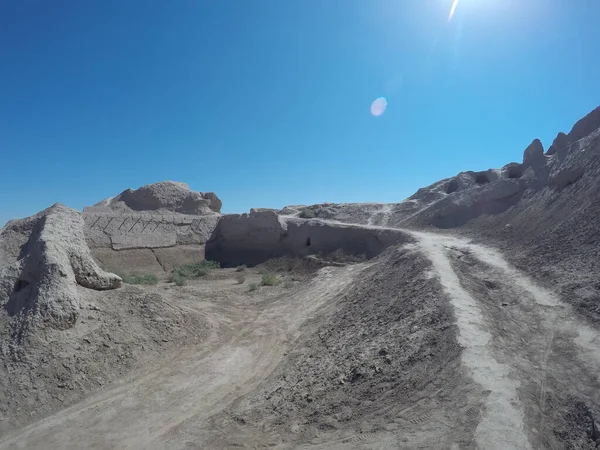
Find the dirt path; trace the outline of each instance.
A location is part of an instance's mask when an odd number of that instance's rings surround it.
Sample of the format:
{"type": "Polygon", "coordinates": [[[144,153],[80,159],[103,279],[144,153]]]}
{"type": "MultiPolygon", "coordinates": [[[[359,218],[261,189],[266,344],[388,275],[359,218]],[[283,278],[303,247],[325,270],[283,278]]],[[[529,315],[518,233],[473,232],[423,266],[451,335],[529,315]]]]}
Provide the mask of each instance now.
{"type": "Polygon", "coordinates": [[[456,242],[428,234],[417,234],[421,248],[432,261],[434,269],[453,305],[459,330],[459,342],[464,348],[462,356],[463,363],[470,371],[473,380],[481,385],[483,389],[491,391],[486,403],[487,412],[476,429],[476,440],[480,448],[493,450],[512,449],[530,449],[524,429],[524,412],[516,390],[520,384],[517,378],[512,376],[509,365],[500,363],[489,350],[492,339],[492,335],[487,328],[483,314],[477,302],[462,286],[446,253],[447,244],[456,242]]]}
{"type": "Polygon", "coordinates": [[[388,226],[390,218],[393,208],[393,204],[382,204],[377,211],[373,212],[371,216],[370,216],[368,220],[367,225],[372,226],[376,225],[377,226],[388,226]]]}
{"type": "Polygon", "coordinates": [[[422,249],[432,261],[436,272],[455,309],[460,343],[464,346],[463,363],[475,381],[491,392],[487,400],[485,413],[476,430],[476,439],[480,448],[493,449],[535,449],[560,448],[552,431],[564,427],[569,434],[568,405],[556,401],[561,398],[565,403],[571,397],[583,398],[599,406],[600,399],[597,393],[600,387],[595,375],[600,368],[599,348],[600,334],[576,318],[569,306],[563,303],[554,293],[537,285],[530,277],[511,266],[498,251],[462,239],[428,233],[413,232],[422,249]]]}
{"type": "MultiPolygon", "coordinates": [[[[193,441],[196,445],[202,433],[201,426],[205,419],[227,407],[232,401],[250,391],[275,368],[301,325],[351,281],[359,266],[338,268],[324,268],[307,286],[269,301],[251,301],[244,297],[244,302],[227,308],[217,304],[201,303],[196,305],[188,299],[179,299],[184,309],[195,308],[207,315],[215,333],[207,342],[191,345],[153,367],[145,367],[104,392],[94,395],[81,403],[4,437],[0,442],[0,449],[55,449],[104,448],[139,449],[187,448],[190,428],[194,429],[193,441]]],[[[169,299],[169,303],[176,305],[176,299],[169,299]]]]}

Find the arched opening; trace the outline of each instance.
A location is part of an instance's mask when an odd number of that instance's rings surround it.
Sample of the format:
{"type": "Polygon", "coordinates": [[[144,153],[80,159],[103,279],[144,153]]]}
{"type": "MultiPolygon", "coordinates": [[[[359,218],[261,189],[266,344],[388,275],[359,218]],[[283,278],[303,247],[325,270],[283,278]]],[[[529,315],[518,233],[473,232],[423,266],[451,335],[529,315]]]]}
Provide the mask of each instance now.
{"type": "Polygon", "coordinates": [[[449,194],[450,194],[458,190],[458,183],[456,179],[453,179],[447,184],[446,189],[446,193],[449,194]]]}
{"type": "Polygon", "coordinates": [[[475,182],[480,185],[485,184],[490,182],[490,180],[487,174],[488,173],[482,172],[475,174],[475,182]]]}
{"type": "Polygon", "coordinates": [[[505,166],[505,170],[506,176],[510,179],[517,179],[521,178],[523,174],[523,170],[521,165],[519,164],[510,164],[512,165],[505,166]]]}

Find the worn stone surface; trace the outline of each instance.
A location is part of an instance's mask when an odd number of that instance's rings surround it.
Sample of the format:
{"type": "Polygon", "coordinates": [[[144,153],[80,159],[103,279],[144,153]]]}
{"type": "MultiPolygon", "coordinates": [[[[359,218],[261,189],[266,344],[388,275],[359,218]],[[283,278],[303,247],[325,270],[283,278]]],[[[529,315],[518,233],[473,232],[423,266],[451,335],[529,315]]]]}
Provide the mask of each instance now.
{"type": "Polygon", "coordinates": [[[600,107],[598,107],[581,119],[577,121],[569,133],[567,137],[569,144],[573,143],[578,140],[584,138],[588,136],[597,130],[600,126],[600,107]]]}
{"type": "Polygon", "coordinates": [[[221,216],[217,215],[195,216],[180,214],[158,214],[146,213],[130,214],[83,212],[86,238],[94,257],[106,267],[123,272],[155,272],[161,269],[171,270],[172,266],[167,262],[158,265],[155,256],[166,254],[167,248],[171,254],[179,254],[186,262],[200,262],[204,256],[204,246],[212,234],[221,216]],[[195,255],[195,261],[189,261],[186,255],[195,255]]]}
{"type": "Polygon", "coordinates": [[[559,132],[555,139],[554,138],[553,144],[549,148],[547,152],[547,155],[552,155],[556,153],[557,151],[561,150],[569,145],[569,139],[567,135],[563,132],[559,132]]]}
{"type": "Polygon", "coordinates": [[[105,199],[94,206],[121,211],[147,211],[170,212],[194,215],[203,215],[221,212],[222,203],[215,193],[204,193],[192,191],[187,184],[179,182],[166,181],[143,186],[136,190],[128,189],[115,197],[105,199]]]}
{"type": "Polygon", "coordinates": [[[515,161],[504,166],[501,170],[502,178],[506,178],[515,179],[521,178],[524,172],[522,164],[516,163],[515,161]]]}
{"type": "MultiPolygon", "coordinates": [[[[196,260],[190,262],[198,262],[204,256],[204,246],[213,232],[220,217],[219,213],[222,203],[214,193],[202,193],[191,191],[186,184],[175,182],[163,182],[141,187],[136,190],[127,190],[117,196],[102,201],[92,207],[84,208],[85,233],[89,245],[95,257],[108,267],[124,272],[143,271],[171,270],[172,265],[169,261],[171,257],[165,256],[164,264],[157,263],[155,255],[149,250],[172,249],[169,254],[179,255],[188,262],[186,255],[195,255],[196,260]]],[[[167,255],[164,250],[157,253],[167,255]]]]}
{"type": "Polygon", "coordinates": [[[1,292],[5,310],[19,325],[23,329],[33,326],[41,321],[48,321],[62,328],[71,326],[78,318],[79,304],[75,288],[77,284],[87,288],[100,290],[113,289],[120,286],[121,281],[118,276],[103,271],[95,262],[85,240],[83,222],[80,213],[61,204],[57,204],[31,218],[9,222],[0,237],[1,241],[12,240],[16,234],[21,236],[19,254],[13,249],[12,255],[5,254],[1,262],[5,267],[0,268],[1,292]]]}
{"type": "Polygon", "coordinates": [[[543,165],[545,161],[543,145],[539,139],[535,139],[526,149],[523,156],[523,165],[526,167],[532,166],[536,167],[540,165],[543,165]]]}

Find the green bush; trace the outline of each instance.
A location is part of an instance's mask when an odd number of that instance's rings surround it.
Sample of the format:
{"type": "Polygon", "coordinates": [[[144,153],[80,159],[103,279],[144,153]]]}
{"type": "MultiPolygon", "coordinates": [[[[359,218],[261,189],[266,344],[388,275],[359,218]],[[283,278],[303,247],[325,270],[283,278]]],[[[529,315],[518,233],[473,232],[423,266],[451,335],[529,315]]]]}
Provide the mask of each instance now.
{"type": "Polygon", "coordinates": [[[315,211],[309,208],[304,208],[300,211],[299,216],[300,218],[311,219],[309,218],[314,218],[317,216],[316,215],[315,211]]]}
{"type": "Polygon", "coordinates": [[[254,282],[250,283],[249,283],[248,287],[248,291],[255,291],[259,289],[259,284],[254,282]]]}
{"type": "Polygon", "coordinates": [[[187,278],[197,278],[202,277],[208,274],[209,270],[197,264],[190,264],[188,265],[183,265],[177,266],[173,268],[172,274],[176,274],[182,277],[187,278]]]}
{"type": "Polygon", "coordinates": [[[236,268],[236,272],[241,272],[246,271],[244,270],[248,267],[245,265],[241,265],[236,268]]]}
{"type": "Polygon", "coordinates": [[[133,273],[129,274],[121,273],[115,273],[121,277],[124,283],[136,285],[156,285],[159,281],[157,276],[153,274],[145,274],[133,273]]]}
{"type": "Polygon", "coordinates": [[[281,281],[277,276],[277,275],[270,273],[266,273],[262,275],[261,285],[266,286],[274,286],[278,285],[282,282],[281,281]]]}
{"type": "Polygon", "coordinates": [[[221,267],[219,262],[215,261],[203,260],[203,261],[199,263],[199,265],[207,269],[220,269],[221,267]]]}
{"type": "Polygon", "coordinates": [[[208,274],[209,270],[221,268],[219,262],[203,260],[201,263],[180,265],[174,267],[171,274],[170,281],[179,286],[184,285],[187,279],[193,279],[202,277],[208,274]]]}
{"type": "Polygon", "coordinates": [[[170,282],[172,282],[176,285],[179,286],[183,286],[187,284],[187,278],[183,277],[181,274],[177,273],[172,273],[170,278],[170,282]]]}
{"type": "Polygon", "coordinates": [[[246,278],[245,277],[243,274],[238,274],[235,278],[238,284],[242,284],[244,283],[246,278]]]}

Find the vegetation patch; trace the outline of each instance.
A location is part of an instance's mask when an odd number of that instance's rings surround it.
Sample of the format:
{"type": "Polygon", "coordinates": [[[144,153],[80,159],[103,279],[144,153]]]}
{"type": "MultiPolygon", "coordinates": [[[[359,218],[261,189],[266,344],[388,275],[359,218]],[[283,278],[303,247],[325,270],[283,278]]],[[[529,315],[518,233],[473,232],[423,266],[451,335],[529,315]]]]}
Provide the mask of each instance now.
{"type": "Polygon", "coordinates": [[[177,286],[185,286],[187,283],[187,278],[183,277],[181,274],[177,273],[172,273],[170,277],[169,281],[173,283],[177,286]]]}
{"type": "Polygon", "coordinates": [[[153,274],[130,273],[130,274],[116,272],[112,272],[122,278],[123,282],[127,284],[138,285],[156,285],[159,281],[157,276],[153,274]]]}
{"type": "Polygon", "coordinates": [[[261,280],[261,285],[266,286],[275,286],[280,284],[281,280],[275,274],[271,273],[264,273],[261,280]]]}
{"type": "Polygon", "coordinates": [[[314,218],[317,216],[316,215],[315,211],[309,208],[304,208],[300,211],[299,216],[300,218],[311,219],[309,218],[314,218]]]}
{"type": "Polygon", "coordinates": [[[255,291],[259,289],[259,284],[255,282],[251,282],[253,283],[249,283],[248,287],[248,291],[255,291]]]}
{"type": "Polygon", "coordinates": [[[179,286],[185,285],[188,279],[196,279],[207,275],[210,270],[220,268],[219,262],[203,260],[202,262],[193,264],[177,265],[173,269],[169,280],[179,286]]]}

